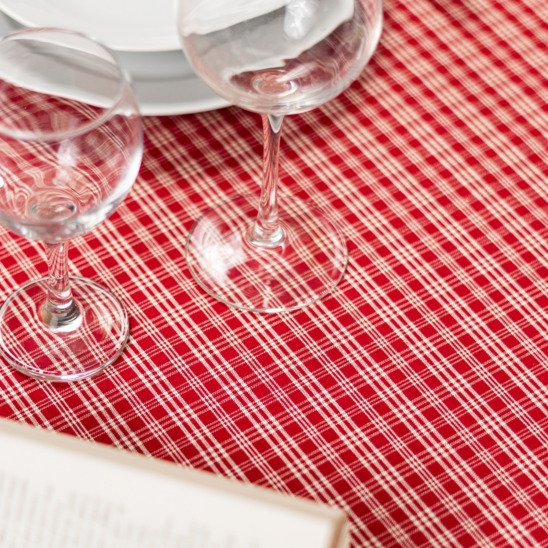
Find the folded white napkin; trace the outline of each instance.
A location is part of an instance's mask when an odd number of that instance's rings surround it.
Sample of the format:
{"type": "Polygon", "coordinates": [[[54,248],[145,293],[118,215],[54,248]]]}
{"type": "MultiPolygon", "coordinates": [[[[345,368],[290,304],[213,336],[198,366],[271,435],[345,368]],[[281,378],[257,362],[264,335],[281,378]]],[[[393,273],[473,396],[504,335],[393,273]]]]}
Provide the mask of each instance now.
{"type": "Polygon", "coordinates": [[[323,27],[327,26],[330,32],[343,21],[352,16],[354,0],[201,0],[190,5],[183,2],[181,6],[180,19],[180,29],[183,35],[198,34],[206,34],[231,27],[237,24],[272,12],[286,6],[284,25],[285,32],[290,38],[299,39],[305,36],[313,24],[323,27]]]}
{"type": "Polygon", "coordinates": [[[192,3],[192,5],[182,2],[179,15],[181,22],[180,29],[184,35],[197,34],[206,34],[229,27],[239,23],[265,14],[276,10],[286,5],[292,0],[203,0],[192,3]]]}
{"type": "Polygon", "coordinates": [[[213,33],[285,7],[284,11],[277,24],[257,27],[254,32],[241,37],[236,33],[227,37],[233,52],[241,50],[242,56],[233,55],[234,58],[246,59],[249,63],[245,66],[232,67],[226,66],[222,69],[227,73],[238,72],[283,66],[286,60],[296,57],[322,40],[343,22],[351,18],[354,12],[354,0],[201,0],[189,6],[183,2],[181,6],[182,10],[179,14],[179,29],[183,36],[213,33]]]}

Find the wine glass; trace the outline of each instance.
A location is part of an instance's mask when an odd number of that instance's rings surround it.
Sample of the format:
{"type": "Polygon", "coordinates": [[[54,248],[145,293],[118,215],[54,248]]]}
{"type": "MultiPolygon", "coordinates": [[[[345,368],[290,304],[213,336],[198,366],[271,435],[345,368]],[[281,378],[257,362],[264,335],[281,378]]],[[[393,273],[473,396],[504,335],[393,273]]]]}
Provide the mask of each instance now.
{"type": "Polygon", "coordinates": [[[193,277],[208,294],[229,305],[257,312],[277,312],[302,308],[331,292],[343,277],[348,261],[348,254],[345,238],[337,224],[316,206],[294,198],[278,196],[278,161],[281,131],[284,115],[304,112],[331,100],[355,80],[372,55],[380,38],[382,23],[382,0],[178,0],[177,22],[183,48],[194,70],[215,92],[233,104],[262,114],[264,139],[263,178],[260,196],[242,196],[208,210],[194,224],[187,239],[186,258],[193,277]]]}
{"type": "Polygon", "coordinates": [[[19,371],[39,379],[67,381],[86,378],[110,364],[121,354],[129,335],[128,317],[123,304],[107,289],[91,280],[69,276],[67,253],[70,239],[90,231],[106,219],[122,201],[136,179],[142,156],[142,122],[133,92],[111,51],[84,35],[60,29],[40,28],[19,31],[0,39],[0,223],[15,234],[44,242],[49,276],[25,284],[8,297],[0,309],[0,350],[7,361],[19,371]]]}

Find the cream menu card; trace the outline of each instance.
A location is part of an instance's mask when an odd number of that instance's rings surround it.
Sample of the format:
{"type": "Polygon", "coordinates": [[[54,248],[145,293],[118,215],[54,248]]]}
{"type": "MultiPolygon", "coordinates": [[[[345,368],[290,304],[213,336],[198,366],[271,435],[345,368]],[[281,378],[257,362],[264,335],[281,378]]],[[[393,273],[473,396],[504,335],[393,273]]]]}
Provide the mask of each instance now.
{"type": "Polygon", "coordinates": [[[346,517],[340,510],[161,461],[1,419],[0,424],[0,548],[285,548],[344,548],[348,546],[346,517]]]}

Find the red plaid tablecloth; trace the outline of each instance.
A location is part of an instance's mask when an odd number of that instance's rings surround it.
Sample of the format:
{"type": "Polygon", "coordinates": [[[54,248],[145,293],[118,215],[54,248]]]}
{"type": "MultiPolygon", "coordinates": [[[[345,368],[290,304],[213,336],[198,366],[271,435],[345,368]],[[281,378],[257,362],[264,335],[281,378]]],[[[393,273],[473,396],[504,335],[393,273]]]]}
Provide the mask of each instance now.
{"type": "MultiPolygon", "coordinates": [[[[321,108],[286,120],[282,158],[282,192],[311,200],[333,214],[348,238],[351,259],[346,277],[333,295],[303,311],[274,315],[242,313],[214,301],[194,283],[184,261],[184,241],[193,222],[208,206],[259,188],[262,134],[259,117],[235,108],[194,115],[146,119],[146,148],[140,176],[126,201],[101,228],[73,243],[71,272],[106,283],[126,302],[131,318],[132,339],[123,357],[98,377],[74,384],[43,384],[19,374],[2,362],[0,380],[2,416],[342,507],[351,519],[352,547],[548,546],[548,4],[543,0],[386,0],[384,32],[380,46],[360,79],[343,95],[321,108]]],[[[0,233],[1,294],[6,296],[17,286],[46,272],[40,246],[4,232],[0,233]]]]}

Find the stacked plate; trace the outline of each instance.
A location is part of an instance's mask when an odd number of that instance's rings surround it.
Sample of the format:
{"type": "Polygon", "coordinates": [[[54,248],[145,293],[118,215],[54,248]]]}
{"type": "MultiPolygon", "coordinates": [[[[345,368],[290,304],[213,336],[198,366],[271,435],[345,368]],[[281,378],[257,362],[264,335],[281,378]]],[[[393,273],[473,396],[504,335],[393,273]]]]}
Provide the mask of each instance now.
{"type": "Polygon", "coordinates": [[[181,49],[177,32],[173,0],[48,0],[0,0],[0,36],[23,27],[62,27],[85,33],[102,42],[115,52],[122,66],[131,76],[143,115],[165,115],[195,113],[223,107],[228,104],[207,87],[194,73],[181,49]]]}

